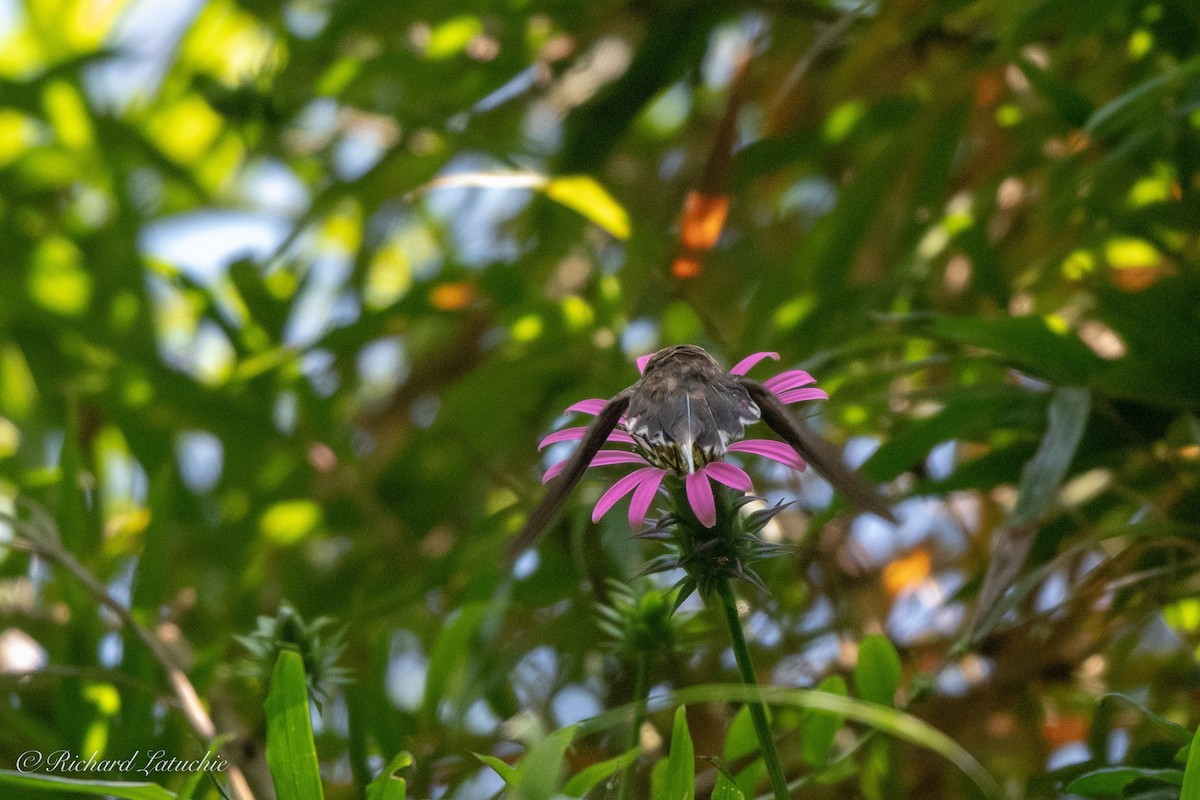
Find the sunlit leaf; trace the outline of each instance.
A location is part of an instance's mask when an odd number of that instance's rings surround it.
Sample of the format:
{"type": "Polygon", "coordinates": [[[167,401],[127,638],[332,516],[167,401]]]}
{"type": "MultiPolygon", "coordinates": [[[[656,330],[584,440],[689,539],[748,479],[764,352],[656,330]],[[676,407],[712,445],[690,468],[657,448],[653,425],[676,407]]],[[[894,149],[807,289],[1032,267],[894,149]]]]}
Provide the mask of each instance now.
{"type": "Polygon", "coordinates": [[[653,795],[654,800],[692,800],[695,795],[695,758],[693,745],[686,717],[686,709],[681,705],[675,712],[666,770],[662,783],[661,790],[653,795]]]}
{"type": "Polygon", "coordinates": [[[635,762],[641,753],[640,747],[635,747],[618,756],[589,766],[570,778],[562,789],[562,793],[570,797],[583,797],[597,785],[611,776],[616,774],[635,762]]]}
{"type": "Polygon", "coordinates": [[[309,500],[292,500],[278,502],[266,510],[260,521],[260,529],[264,537],[272,543],[280,545],[289,545],[298,542],[314,531],[321,522],[322,516],[321,506],[309,500]]]}
{"type": "Polygon", "coordinates": [[[1200,728],[1192,740],[1183,776],[1180,800],[1200,800],[1200,728]]]}
{"type": "Polygon", "coordinates": [[[557,177],[548,181],[543,190],[548,197],[577,212],[618,239],[627,239],[631,234],[631,226],[628,212],[594,178],[582,175],[557,177]]]}
{"type": "Polygon", "coordinates": [[[483,32],[482,24],[478,17],[469,14],[454,17],[436,25],[430,33],[425,49],[426,56],[432,59],[443,59],[460,53],[474,37],[483,32]]]}
{"type": "Polygon", "coordinates": [[[396,773],[413,765],[415,761],[410,753],[402,751],[393,758],[379,775],[367,786],[366,800],[406,800],[407,790],[407,782],[405,778],[399,777],[396,773]]]}
{"type": "Polygon", "coordinates": [[[176,795],[157,784],[114,781],[88,780],[7,770],[0,770],[0,786],[8,786],[23,790],[38,792],[57,792],[93,796],[100,795],[129,800],[171,800],[176,795]]]}
{"type": "Polygon", "coordinates": [[[272,674],[265,706],[267,721],[267,738],[266,755],[273,783],[280,800],[321,800],[323,796],[320,773],[313,737],[304,665],[299,653],[290,649],[282,649],[278,657],[272,674]]]}

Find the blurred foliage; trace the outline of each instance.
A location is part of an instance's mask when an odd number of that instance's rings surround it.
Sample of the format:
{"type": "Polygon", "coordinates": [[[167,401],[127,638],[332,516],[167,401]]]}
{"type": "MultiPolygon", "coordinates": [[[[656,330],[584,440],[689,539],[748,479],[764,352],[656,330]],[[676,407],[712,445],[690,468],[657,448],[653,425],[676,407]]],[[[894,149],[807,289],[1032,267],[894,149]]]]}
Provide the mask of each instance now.
{"type": "MultiPolygon", "coordinates": [[[[668,343],[698,342],[730,363],[758,349],[813,372],[832,398],[810,421],[895,497],[899,526],[845,512],[816,475],[757,474],[756,486],[773,501],[797,499],[763,530],[792,549],[759,570],[770,593],[748,591],[744,614],[761,680],[898,705],[971,753],[1011,797],[1177,797],[1199,711],[1200,599],[1200,7],[1192,0],[887,0],[850,5],[813,0],[558,2],[551,0],[177,0],[0,0],[0,512],[21,496],[50,511],[65,547],[166,649],[196,689],[256,794],[273,792],[263,683],[240,675],[241,637],[283,606],[344,624],[346,685],[332,683],[313,727],[325,796],[492,797],[503,778],[473,757],[558,763],[562,772],[526,769],[521,796],[549,796],[599,763],[593,797],[611,790],[628,742],[620,726],[575,740],[549,733],[633,699],[636,666],[613,650],[596,617],[611,577],[628,582],[645,556],[616,513],[597,526],[587,520],[601,486],[589,479],[540,550],[509,570],[500,553],[540,494],[537,441],[573,400],[611,395],[636,379],[633,358],[668,343]],[[1128,693],[1144,710],[1102,697],[1128,693]]],[[[70,575],[18,546],[6,523],[0,529],[0,768],[30,749],[119,757],[154,749],[196,759],[214,743],[189,726],[157,657],[70,575]]],[[[780,706],[774,720],[785,762],[807,797],[971,797],[950,747],[931,752],[873,732],[871,719],[780,706]]],[[[763,784],[713,766],[729,753],[736,703],[703,702],[683,713],[653,712],[642,734],[641,797],[699,769],[695,792],[748,797],[763,784]]],[[[684,605],[708,630],[652,671],[657,690],[727,682],[736,674],[721,627],[693,601],[684,605]]],[[[219,797],[213,784],[181,774],[154,777],[179,796],[219,797]]],[[[76,778],[145,780],[111,772],[76,778]]],[[[262,640],[263,656],[292,652],[262,640]]]]}

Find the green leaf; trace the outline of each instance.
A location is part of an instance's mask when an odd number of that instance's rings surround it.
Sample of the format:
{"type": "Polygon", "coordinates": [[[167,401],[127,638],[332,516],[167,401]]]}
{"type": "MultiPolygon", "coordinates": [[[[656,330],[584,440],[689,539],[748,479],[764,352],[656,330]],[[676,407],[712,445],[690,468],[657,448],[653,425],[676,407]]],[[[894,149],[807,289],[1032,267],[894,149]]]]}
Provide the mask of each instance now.
{"type": "MultiPolygon", "coordinates": [[[[744,704],[736,713],[727,732],[723,750],[723,756],[726,762],[734,762],[751,753],[757,753],[760,747],[749,706],[744,704]]],[[[755,787],[766,773],[765,764],[761,757],[753,761],[735,776],[736,782],[743,794],[752,795],[755,787]]]]}
{"type": "Polygon", "coordinates": [[[902,669],[900,657],[891,643],[884,635],[875,634],[864,638],[859,647],[858,658],[854,672],[854,678],[857,695],[864,700],[882,705],[893,705],[894,696],[900,684],[902,669]]]}
{"type": "MultiPolygon", "coordinates": [[[[178,800],[191,800],[201,782],[207,774],[204,770],[197,770],[188,774],[177,796],[178,800]]],[[[232,734],[224,734],[213,739],[206,750],[206,757],[210,760],[214,760],[219,750],[233,738],[232,734]]]]}
{"type": "Polygon", "coordinates": [[[559,792],[564,765],[565,753],[576,733],[576,726],[571,726],[554,731],[535,743],[517,768],[517,775],[508,795],[514,800],[549,800],[559,792]]]}
{"type": "Polygon", "coordinates": [[[631,226],[628,212],[592,177],[585,175],[571,175],[551,179],[543,188],[544,193],[553,200],[575,211],[620,240],[628,239],[631,234],[631,226]]]}
{"type": "Polygon", "coordinates": [[[966,317],[936,316],[928,324],[927,330],[934,337],[959,344],[983,348],[997,353],[1007,362],[1030,371],[1045,379],[1064,384],[1087,384],[1089,379],[1105,365],[1078,337],[1068,331],[1062,332],[1053,328],[1045,318],[1030,315],[1015,318],[993,319],[966,317]]]}
{"type": "MultiPolygon", "coordinates": [[[[977,620],[988,618],[997,619],[991,611],[1022,570],[1037,533],[1037,523],[1049,514],[1075,455],[1090,413],[1091,395],[1087,389],[1068,387],[1056,390],[1049,403],[1047,428],[1038,449],[1023,470],[1016,505],[1004,526],[993,535],[991,558],[977,601],[977,620]]],[[[978,641],[980,624],[972,624],[972,637],[978,641]]]]}
{"type": "Polygon", "coordinates": [[[393,757],[381,774],[368,785],[366,793],[367,800],[406,800],[407,786],[406,779],[398,777],[396,773],[412,765],[414,760],[411,754],[405,750],[393,757]]]}
{"type": "MultiPolygon", "coordinates": [[[[802,756],[807,763],[815,767],[824,766],[828,760],[837,734],[843,726],[844,717],[838,714],[820,711],[813,711],[802,722],[801,735],[802,756]]],[[[840,675],[830,675],[822,681],[816,690],[847,697],[848,692],[845,680],[840,675]]]]}
{"type": "Polygon", "coordinates": [[[561,793],[573,797],[582,797],[603,780],[625,768],[636,761],[641,752],[640,747],[635,747],[613,758],[589,766],[568,780],[561,793]]]}
{"type": "Polygon", "coordinates": [[[951,440],[967,438],[975,434],[980,425],[986,423],[990,428],[1020,425],[1027,418],[1031,418],[1035,407],[1040,414],[1041,402],[1027,393],[1008,387],[989,387],[981,390],[960,391],[946,399],[944,407],[937,413],[925,418],[911,421],[877,450],[863,467],[863,472],[875,481],[889,481],[923,461],[935,445],[951,440]]]}
{"type": "Polygon", "coordinates": [[[81,780],[56,776],[5,770],[0,770],[0,785],[40,791],[92,795],[104,795],[127,800],[172,800],[176,795],[155,783],[111,781],[81,780]]]}
{"type": "Polygon", "coordinates": [[[438,704],[448,695],[448,688],[460,667],[472,657],[475,639],[488,611],[488,604],[484,602],[476,602],[463,605],[438,635],[430,652],[424,703],[424,713],[430,721],[436,718],[438,704]]]}
{"type": "Polygon", "coordinates": [[[1135,707],[1151,722],[1162,731],[1178,741],[1186,744],[1192,741],[1192,732],[1182,725],[1167,719],[1151,711],[1137,700],[1127,695],[1119,693],[1108,693],[1101,698],[1101,702],[1112,700],[1120,700],[1135,707]]]}
{"type": "MultiPolygon", "coordinates": [[[[948,760],[962,770],[989,799],[1003,797],[1000,786],[973,756],[947,735],[911,714],[854,698],[813,690],[789,689],[773,686],[747,686],[743,684],[709,684],[653,695],[648,704],[648,711],[652,713],[682,704],[715,702],[736,703],[762,702],[772,706],[833,712],[907,742],[926,748],[948,760]]],[[[605,712],[578,725],[580,735],[589,735],[608,729],[627,725],[631,707],[627,705],[605,712]]]]}
{"type": "Polygon", "coordinates": [[[719,774],[711,796],[712,800],[744,800],[745,795],[736,783],[732,781],[724,774],[719,774]]]}
{"type": "Polygon", "coordinates": [[[748,706],[743,706],[736,713],[727,732],[723,750],[723,757],[728,761],[733,761],[758,750],[759,744],[748,706]]]}
{"type": "Polygon", "coordinates": [[[1194,58],[1168,70],[1157,76],[1135,86],[1095,111],[1084,126],[1085,131],[1095,137],[1104,137],[1130,125],[1136,125],[1154,110],[1148,107],[1159,99],[1159,93],[1170,86],[1177,79],[1189,77],[1200,69],[1200,59],[1194,58]]]}
{"type": "Polygon", "coordinates": [[[1091,394],[1086,388],[1066,387],[1055,391],[1049,405],[1047,430],[1037,451],[1022,473],[1017,503],[1008,523],[1016,526],[1028,524],[1044,516],[1051,508],[1072,461],[1085,428],[1091,406],[1091,394]]]}
{"type": "Polygon", "coordinates": [[[1184,781],[1184,772],[1176,769],[1154,769],[1123,766],[1098,769],[1085,773],[1074,780],[1064,789],[1067,793],[1093,797],[1118,794],[1126,787],[1137,780],[1142,779],[1182,785],[1184,781]]]}
{"type": "Polygon", "coordinates": [[[266,758],[279,800],[321,800],[323,796],[319,766],[313,737],[303,658],[294,649],[284,648],[280,653],[276,661],[265,706],[267,718],[266,758]]]}
{"type": "Polygon", "coordinates": [[[475,757],[486,765],[490,767],[499,775],[506,785],[510,786],[516,781],[518,774],[516,768],[496,756],[474,753],[475,757]]]}
{"type": "Polygon", "coordinates": [[[1200,727],[1192,740],[1189,753],[1184,772],[1180,800],[1200,800],[1200,727]]]}
{"type": "Polygon", "coordinates": [[[655,800],[694,800],[695,792],[695,761],[694,748],[686,718],[686,707],[680,706],[675,713],[669,753],[666,770],[660,792],[653,795],[655,800]]]}

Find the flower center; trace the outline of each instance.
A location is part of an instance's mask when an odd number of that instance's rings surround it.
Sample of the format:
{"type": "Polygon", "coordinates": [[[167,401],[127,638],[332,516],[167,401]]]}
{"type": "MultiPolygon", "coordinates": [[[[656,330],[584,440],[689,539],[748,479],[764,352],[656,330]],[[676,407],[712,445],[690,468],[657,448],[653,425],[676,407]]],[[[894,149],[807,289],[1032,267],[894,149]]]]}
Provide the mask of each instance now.
{"type": "Polygon", "coordinates": [[[663,442],[653,443],[630,432],[635,442],[635,448],[652,466],[670,471],[678,475],[685,476],[691,471],[697,471],[718,458],[721,454],[693,445],[691,449],[691,470],[689,470],[689,462],[684,447],[676,442],[663,442]]]}

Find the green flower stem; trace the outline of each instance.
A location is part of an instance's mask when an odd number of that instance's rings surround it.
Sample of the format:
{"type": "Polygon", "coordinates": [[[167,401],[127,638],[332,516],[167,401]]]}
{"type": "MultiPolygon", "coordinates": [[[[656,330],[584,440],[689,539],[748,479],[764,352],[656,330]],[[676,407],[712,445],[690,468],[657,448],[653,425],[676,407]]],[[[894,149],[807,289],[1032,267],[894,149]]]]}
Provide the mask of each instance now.
{"type": "MultiPolygon", "coordinates": [[[[639,655],[637,667],[635,693],[635,711],[633,723],[630,731],[627,749],[631,749],[639,746],[641,729],[646,717],[649,690],[650,654],[644,653],[639,655]]],[[[618,800],[627,800],[632,796],[637,770],[637,759],[626,768],[621,784],[618,800]]]]}
{"type": "MultiPolygon", "coordinates": [[[[790,795],[785,775],[782,769],[764,706],[760,701],[748,704],[750,713],[776,800],[789,800],[790,795]]],[[[729,629],[735,656],[743,682],[751,687],[758,685],[738,613],[735,599],[728,579],[724,578],[717,583],[717,590],[729,629]]]]}

